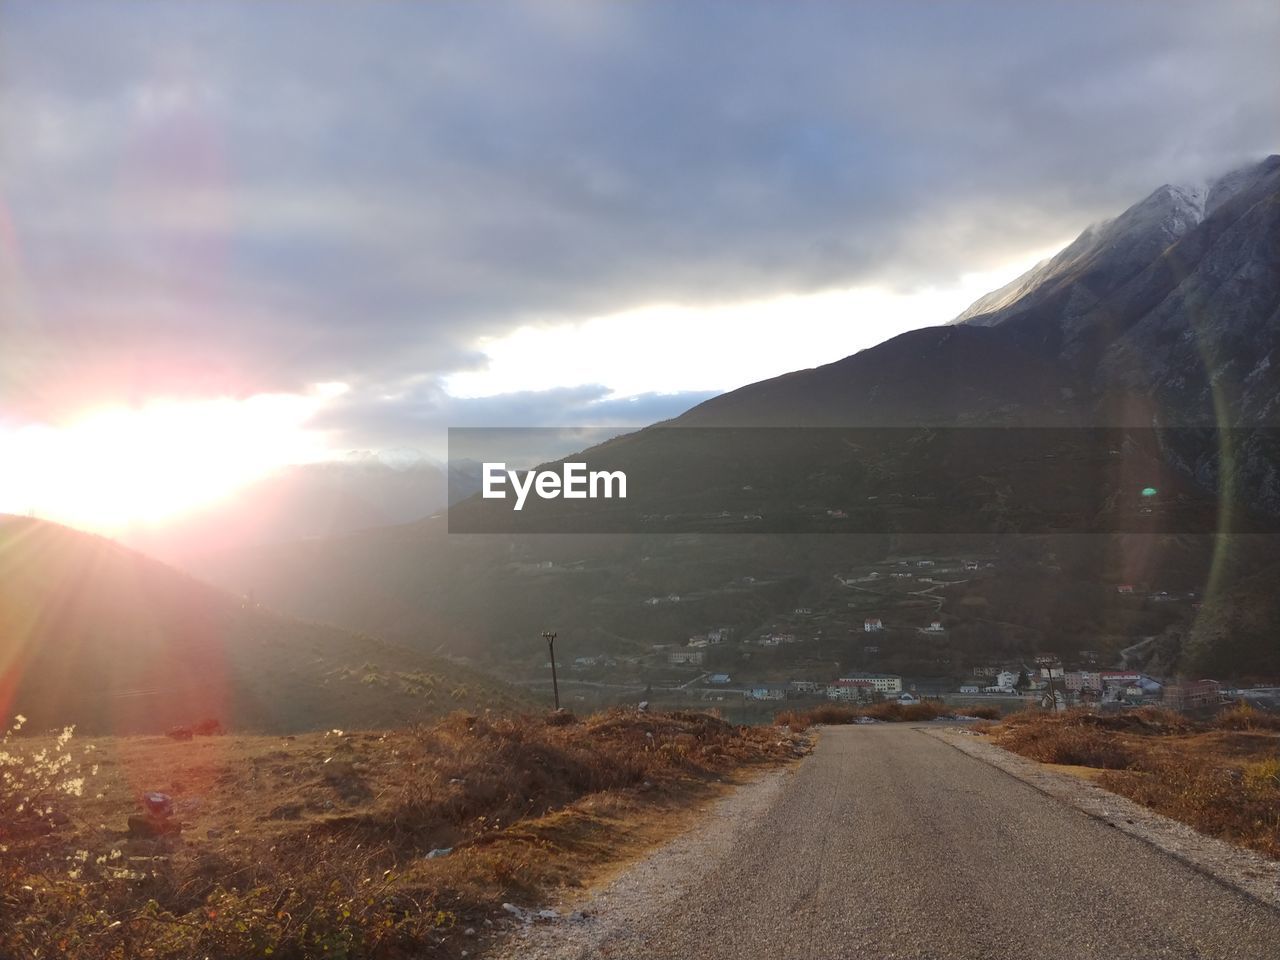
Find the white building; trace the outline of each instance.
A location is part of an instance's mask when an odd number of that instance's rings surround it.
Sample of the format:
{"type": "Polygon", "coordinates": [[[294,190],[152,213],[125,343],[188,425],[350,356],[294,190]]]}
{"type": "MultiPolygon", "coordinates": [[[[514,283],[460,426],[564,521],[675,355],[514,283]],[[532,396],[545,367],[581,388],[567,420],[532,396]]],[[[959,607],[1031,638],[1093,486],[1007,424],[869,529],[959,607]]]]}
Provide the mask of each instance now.
{"type": "Polygon", "coordinates": [[[845,678],[835,681],[827,685],[827,697],[832,700],[847,701],[856,701],[870,698],[874,688],[869,681],[845,678]]]}
{"type": "Polygon", "coordinates": [[[1000,672],[996,677],[994,685],[989,686],[985,688],[986,692],[997,692],[1010,693],[1014,692],[1018,679],[1018,675],[1006,670],[1000,672]]]}
{"type": "Polygon", "coordinates": [[[847,680],[856,682],[861,681],[868,683],[875,692],[882,694],[897,694],[902,692],[902,681],[900,676],[894,675],[870,673],[859,673],[847,678],[841,678],[840,682],[847,680]]]}

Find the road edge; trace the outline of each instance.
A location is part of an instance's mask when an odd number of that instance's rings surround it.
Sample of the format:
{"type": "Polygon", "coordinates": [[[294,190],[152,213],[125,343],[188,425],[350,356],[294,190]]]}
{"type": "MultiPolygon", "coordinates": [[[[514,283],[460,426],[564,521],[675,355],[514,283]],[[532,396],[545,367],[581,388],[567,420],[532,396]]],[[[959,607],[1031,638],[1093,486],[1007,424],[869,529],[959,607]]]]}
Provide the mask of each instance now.
{"type": "Polygon", "coordinates": [[[968,730],[919,727],[915,729],[995,768],[1026,785],[1140,841],[1176,859],[1199,874],[1270,909],[1280,912],[1280,862],[1209,836],[1085,780],[1054,771],[1037,762],[1000,748],[968,730]]]}
{"type": "Polygon", "coordinates": [[[752,816],[758,816],[774,804],[812,753],[812,748],[799,758],[731,785],[729,790],[696,813],[685,828],[619,869],[609,880],[586,889],[567,890],[552,900],[553,914],[544,922],[514,922],[503,927],[478,956],[488,960],[582,960],[602,956],[600,948],[618,939],[625,940],[641,928],[646,915],[674,907],[704,876],[734,852],[738,835],[748,828],[752,816]],[[681,878],[672,884],[670,877],[681,878]]]}

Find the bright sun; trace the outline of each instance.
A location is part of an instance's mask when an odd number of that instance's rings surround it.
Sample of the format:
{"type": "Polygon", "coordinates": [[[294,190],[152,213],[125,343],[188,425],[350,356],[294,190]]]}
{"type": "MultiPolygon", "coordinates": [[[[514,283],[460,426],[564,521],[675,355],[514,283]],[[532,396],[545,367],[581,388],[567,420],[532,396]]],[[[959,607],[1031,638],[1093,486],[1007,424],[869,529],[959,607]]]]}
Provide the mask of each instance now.
{"type": "Polygon", "coordinates": [[[103,533],[117,532],[132,525],[154,525],[189,509],[218,500],[282,465],[319,459],[325,454],[318,434],[304,426],[322,401],[322,395],[263,395],[240,400],[154,401],[139,407],[107,407],[61,426],[32,425],[9,430],[0,425],[0,512],[27,513],[103,533]]]}

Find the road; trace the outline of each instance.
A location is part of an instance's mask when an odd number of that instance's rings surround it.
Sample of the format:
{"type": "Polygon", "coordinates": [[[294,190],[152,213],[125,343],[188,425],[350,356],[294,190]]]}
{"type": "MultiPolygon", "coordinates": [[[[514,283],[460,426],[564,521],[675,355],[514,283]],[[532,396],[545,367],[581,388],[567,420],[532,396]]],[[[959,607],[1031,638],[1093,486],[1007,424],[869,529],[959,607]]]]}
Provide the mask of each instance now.
{"type": "Polygon", "coordinates": [[[659,854],[594,904],[590,921],[533,932],[512,956],[582,960],[825,960],[899,958],[922,960],[1022,960],[1026,958],[1238,960],[1280,957],[1280,914],[1139,841],[918,730],[889,724],[825,729],[813,754],[756,799],[715,815],[734,823],[705,823],[679,843],[690,849],[659,854]],[[718,846],[708,837],[729,836],[718,846]]]}

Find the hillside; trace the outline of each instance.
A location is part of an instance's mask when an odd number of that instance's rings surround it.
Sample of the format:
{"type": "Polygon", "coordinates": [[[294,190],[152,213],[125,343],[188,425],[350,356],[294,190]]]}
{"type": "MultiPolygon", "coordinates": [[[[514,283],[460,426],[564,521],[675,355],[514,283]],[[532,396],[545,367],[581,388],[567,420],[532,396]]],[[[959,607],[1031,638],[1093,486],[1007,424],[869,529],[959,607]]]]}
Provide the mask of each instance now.
{"type": "Polygon", "coordinates": [[[727,624],[744,643],[709,655],[705,665],[771,680],[798,670],[885,669],[951,676],[971,661],[1093,649],[1118,664],[1120,651],[1157,636],[1126,660],[1157,650],[1160,668],[1246,676],[1273,673],[1276,611],[1260,601],[1253,577],[1280,564],[1275,535],[1280,506],[1274,400],[1280,386],[1280,157],[1196,188],[1164,186],[1010,285],[980,300],[954,324],[913,331],[834,363],[752,384],[699,405],[675,420],[607,442],[574,458],[635,474],[627,503],[537,505],[513,524],[474,499],[452,509],[449,526],[487,536],[448,535],[441,520],[223,556],[212,570],[221,582],[256,591],[283,608],[408,641],[426,629],[468,656],[535,668],[539,629],[560,626],[582,654],[630,658],[608,677],[632,681],[697,674],[664,670],[652,647],[727,624]],[[953,583],[921,587],[950,598],[908,596],[881,587],[846,598],[833,581],[885,575],[906,557],[951,567],[953,583]],[[863,613],[905,619],[913,626],[867,655],[857,637],[863,613]],[[742,645],[772,631],[808,636],[805,651],[763,651],[742,645]],[[999,572],[962,586],[965,560],[987,557],[999,572]],[[1251,433],[1168,432],[1170,424],[1261,428],[1251,433]],[[929,609],[943,614],[944,633],[920,640],[929,609]],[[1137,583],[1143,607],[1116,598],[1117,586],[1137,583]],[[1264,536],[1221,538],[1224,529],[1264,532],[1264,536]],[[792,610],[811,607],[815,620],[799,623],[792,610]],[[589,538],[557,536],[553,531],[610,533],[589,538]],[[1234,483],[1223,483],[1223,463],[1235,465],[1234,483]]]}
{"type": "Polygon", "coordinates": [[[229,729],[283,731],[354,725],[369,727],[414,721],[454,709],[520,705],[523,701],[505,687],[449,662],[338,629],[291,619],[220,591],[110,541],[41,521],[6,516],[0,519],[0,707],[6,715],[24,714],[34,730],[73,722],[86,732],[152,732],[213,718],[229,729]]]}

